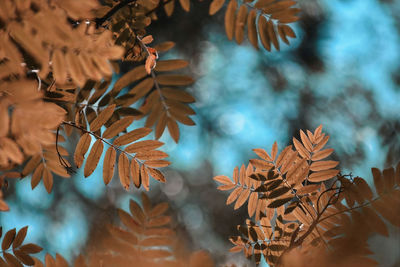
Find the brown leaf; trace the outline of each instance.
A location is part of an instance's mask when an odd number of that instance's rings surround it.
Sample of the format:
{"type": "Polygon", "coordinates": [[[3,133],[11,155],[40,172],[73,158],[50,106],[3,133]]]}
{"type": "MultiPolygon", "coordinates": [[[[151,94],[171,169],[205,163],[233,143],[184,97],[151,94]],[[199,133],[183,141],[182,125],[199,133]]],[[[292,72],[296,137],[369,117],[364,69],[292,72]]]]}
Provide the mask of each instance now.
{"type": "Polygon", "coordinates": [[[96,168],[99,161],[102,153],[103,151],[103,147],[104,147],[102,142],[99,138],[94,144],[92,147],[86,162],[84,169],[84,176],[87,177],[91,175],[96,168]]]}
{"type": "Polygon", "coordinates": [[[264,160],[269,161],[273,161],[273,160],[269,154],[268,153],[268,152],[263,149],[253,149],[253,150],[258,156],[264,160]]]}
{"type": "Polygon", "coordinates": [[[166,181],[164,176],[161,172],[161,171],[158,170],[153,168],[148,168],[148,171],[151,176],[158,181],[165,183],[165,181],[166,181]]]}
{"type": "Polygon", "coordinates": [[[378,195],[382,195],[384,192],[384,181],[381,173],[379,169],[375,168],[371,168],[371,169],[373,176],[374,183],[376,190],[378,194],[378,195]]]}
{"type": "Polygon", "coordinates": [[[16,235],[16,228],[9,230],[4,236],[1,247],[3,251],[7,250],[11,245],[13,242],[16,235]]]}
{"type": "Polygon", "coordinates": [[[23,178],[24,177],[33,172],[40,162],[41,160],[41,156],[39,155],[35,155],[28,161],[21,173],[22,173],[23,178]]]}
{"type": "Polygon", "coordinates": [[[28,227],[29,226],[24,226],[26,227],[21,228],[18,232],[13,242],[13,249],[17,248],[22,244],[25,239],[27,233],[28,227]]]}
{"type": "Polygon", "coordinates": [[[114,137],[118,134],[123,131],[133,122],[134,118],[133,116],[127,116],[115,122],[103,132],[103,138],[108,139],[110,139],[114,137]]]}
{"type": "Polygon", "coordinates": [[[331,169],[336,167],[339,163],[338,161],[332,161],[328,160],[330,161],[321,161],[313,162],[310,167],[310,170],[314,171],[318,171],[331,169]]]}
{"type": "Polygon", "coordinates": [[[9,114],[8,107],[4,101],[0,102],[0,137],[4,137],[7,136],[9,130],[10,120],[9,114]]]}
{"type": "Polygon", "coordinates": [[[168,71],[172,71],[184,68],[188,66],[188,61],[177,59],[172,59],[170,60],[162,60],[158,61],[156,67],[153,69],[158,72],[168,71]]]}
{"type": "Polygon", "coordinates": [[[113,144],[117,146],[120,146],[128,144],[137,140],[148,135],[152,130],[150,128],[142,127],[144,128],[139,128],[132,131],[124,135],[118,137],[114,140],[113,144]]]}
{"type": "Polygon", "coordinates": [[[43,174],[44,167],[43,163],[40,163],[34,172],[31,179],[31,186],[33,190],[36,186],[37,186],[41,179],[43,174]]]}
{"type": "Polygon", "coordinates": [[[42,249],[41,247],[37,245],[32,243],[28,243],[28,244],[23,245],[20,247],[20,251],[21,250],[27,254],[34,254],[38,253],[43,250],[42,249]]]}
{"type": "Polygon", "coordinates": [[[243,190],[243,188],[242,187],[238,187],[233,191],[232,191],[228,198],[226,202],[226,205],[228,205],[234,202],[242,192],[243,190]]]}
{"type": "Polygon", "coordinates": [[[248,205],[248,213],[249,217],[252,217],[254,214],[256,210],[258,199],[258,193],[256,192],[252,192],[250,195],[248,205]]]}
{"type": "Polygon", "coordinates": [[[142,185],[141,184],[140,167],[136,160],[134,159],[132,159],[130,165],[130,174],[132,178],[132,180],[136,188],[138,188],[142,185]]]}
{"type": "Polygon", "coordinates": [[[121,153],[118,160],[118,169],[120,181],[125,190],[128,190],[129,188],[130,183],[130,179],[129,172],[130,174],[129,165],[129,160],[125,153],[121,153]]]}
{"type": "Polygon", "coordinates": [[[236,23],[235,28],[235,38],[238,44],[241,44],[243,40],[244,36],[244,29],[247,17],[247,6],[243,4],[243,5],[240,6],[239,11],[237,15],[236,23]]]}
{"type": "Polygon", "coordinates": [[[329,136],[324,136],[318,143],[314,148],[314,153],[318,152],[320,150],[325,146],[329,139],[329,136]]]}
{"type": "Polygon", "coordinates": [[[259,169],[266,170],[272,169],[270,168],[274,166],[274,165],[270,163],[263,160],[255,159],[250,159],[250,163],[255,167],[259,169]]]}
{"type": "Polygon", "coordinates": [[[82,165],[84,160],[84,156],[89,148],[91,142],[91,138],[89,133],[86,133],[82,135],[76,147],[74,154],[74,160],[77,167],[78,168],[80,168],[82,165]]]}
{"type": "Polygon", "coordinates": [[[271,19],[270,18],[267,22],[267,30],[269,37],[269,38],[276,49],[277,51],[278,49],[279,52],[280,48],[279,42],[277,38],[277,33],[275,31],[275,27],[271,19]]]}
{"type": "Polygon", "coordinates": [[[57,267],[56,264],[56,263],[54,259],[51,255],[47,254],[46,253],[45,259],[45,263],[46,267],[57,267]]]}
{"type": "Polygon", "coordinates": [[[166,167],[170,165],[171,163],[169,161],[163,160],[150,160],[145,162],[146,166],[151,167],[155,167],[159,168],[162,167],[166,167]]]}
{"type": "Polygon", "coordinates": [[[111,105],[110,105],[101,112],[98,115],[90,124],[90,130],[93,132],[95,132],[101,128],[111,117],[113,113],[116,106],[117,105],[113,104],[111,105]]]}
{"type": "Polygon", "coordinates": [[[295,138],[293,138],[293,143],[295,147],[298,152],[303,158],[310,159],[310,154],[302,144],[295,138]]]}
{"type": "Polygon", "coordinates": [[[130,200],[129,205],[129,209],[134,219],[136,219],[139,224],[144,225],[146,218],[141,207],[134,201],[132,200],[130,200]]]}
{"type": "Polygon", "coordinates": [[[376,213],[372,208],[368,207],[363,207],[361,211],[365,214],[366,218],[365,222],[370,226],[371,230],[387,237],[389,236],[389,233],[385,223],[384,222],[376,213]]]}
{"type": "Polygon", "coordinates": [[[300,129],[300,134],[301,140],[304,146],[307,150],[307,151],[312,152],[313,148],[311,141],[309,139],[305,133],[301,130],[300,129]]]}
{"type": "Polygon", "coordinates": [[[218,176],[215,176],[213,179],[218,182],[222,184],[227,185],[234,184],[230,178],[226,176],[222,175],[218,176]]]}
{"type": "Polygon", "coordinates": [[[171,217],[169,216],[161,216],[159,217],[153,218],[149,220],[146,226],[149,227],[157,227],[165,225],[171,222],[171,217]]]}
{"type": "Polygon", "coordinates": [[[103,165],[103,180],[105,185],[106,185],[112,180],[114,173],[115,164],[116,160],[116,152],[114,148],[113,147],[109,147],[106,152],[103,165]]]}
{"type": "Polygon", "coordinates": [[[165,41],[167,42],[163,42],[154,46],[154,49],[158,51],[159,52],[165,52],[171,49],[175,46],[175,43],[171,41],[165,41]]]}
{"type": "Polygon", "coordinates": [[[234,32],[235,24],[235,19],[236,15],[235,15],[237,7],[237,3],[236,0],[231,0],[228,5],[225,15],[225,28],[226,34],[229,40],[232,40],[234,32]]]}
{"type": "Polygon", "coordinates": [[[168,74],[164,75],[158,75],[157,78],[158,83],[162,85],[177,86],[185,86],[194,83],[194,81],[192,77],[185,75],[177,75],[168,74]]]}
{"type": "Polygon", "coordinates": [[[291,200],[293,198],[291,197],[287,197],[289,198],[280,199],[272,201],[268,206],[268,208],[277,208],[285,204],[291,200]]]}
{"type": "Polygon", "coordinates": [[[154,54],[150,54],[146,59],[145,63],[145,67],[147,74],[150,74],[154,67],[156,63],[156,56],[154,54]]]}
{"type": "Polygon", "coordinates": [[[125,148],[125,151],[129,153],[139,153],[148,151],[153,150],[163,145],[164,145],[164,143],[160,141],[154,140],[143,140],[145,141],[140,141],[128,146],[128,147],[125,148]]]}
{"type": "Polygon", "coordinates": [[[125,74],[117,80],[114,86],[113,91],[114,95],[118,94],[122,89],[130,84],[143,78],[147,76],[147,74],[144,65],[140,65],[140,66],[134,68],[125,74]]]}
{"type": "Polygon", "coordinates": [[[160,91],[162,91],[162,95],[168,99],[170,99],[186,103],[191,103],[195,102],[195,101],[194,97],[190,94],[180,89],[166,88],[164,88],[160,91]]]}
{"type": "Polygon", "coordinates": [[[35,263],[32,257],[28,255],[20,250],[14,250],[14,253],[17,258],[23,263],[26,265],[31,266],[35,264],[35,263]]]}
{"type": "Polygon", "coordinates": [[[219,11],[223,6],[225,2],[225,0],[213,0],[210,5],[209,10],[209,15],[213,15],[219,11]]]}
{"type": "Polygon", "coordinates": [[[326,170],[318,172],[315,172],[310,175],[308,179],[309,181],[314,182],[321,182],[327,180],[336,176],[339,172],[339,170],[331,169],[333,170],[326,170]]]}
{"type": "Polygon", "coordinates": [[[330,148],[331,149],[327,149],[321,150],[317,152],[312,155],[311,160],[315,161],[324,159],[333,153],[334,149],[330,148]]]}
{"type": "Polygon", "coordinates": [[[147,172],[147,168],[142,164],[140,167],[140,173],[141,181],[143,185],[143,186],[148,192],[149,188],[149,176],[147,172]]]}
{"type": "Polygon", "coordinates": [[[43,182],[47,192],[50,194],[53,186],[53,176],[48,168],[44,168],[43,173],[43,182]]]}
{"type": "Polygon", "coordinates": [[[141,160],[155,160],[162,159],[168,157],[168,154],[162,151],[154,150],[150,150],[152,151],[148,151],[137,153],[135,156],[135,157],[141,160]]]}
{"type": "Polygon", "coordinates": [[[178,125],[174,119],[168,118],[167,122],[167,126],[170,134],[172,138],[173,138],[176,143],[178,143],[180,135],[179,133],[179,129],[178,125]]]}
{"type": "Polygon", "coordinates": [[[260,16],[258,20],[258,29],[262,45],[266,50],[271,51],[271,41],[268,34],[268,29],[267,20],[264,16],[260,16]]]}
{"type": "Polygon", "coordinates": [[[9,264],[8,266],[17,267],[23,267],[23,266],[18,260],[15,256],[7,252],[3,252],[3,255],[6,260],[9,264]]]}
{"type": "Polygon", "coordinates": [[[190,0],[179,0],[182,7],[186,12],[189,12],[190,10],[190,0]]]}
{"type": "Polygon", "coordinates": [[[169,207],[168,203],[165,202],[157,204],[154,208],[153,207],[149,215],[149,217],[156,217],[161,215],[166,212],[169,207]]]}
{"type": "Polygon", "coordinates": [[[154,40],[152,35],[148,35],[146,36],[145,36],[141,39],[142,43],[146,45],[152,43],[153,41],[154,40]]]}

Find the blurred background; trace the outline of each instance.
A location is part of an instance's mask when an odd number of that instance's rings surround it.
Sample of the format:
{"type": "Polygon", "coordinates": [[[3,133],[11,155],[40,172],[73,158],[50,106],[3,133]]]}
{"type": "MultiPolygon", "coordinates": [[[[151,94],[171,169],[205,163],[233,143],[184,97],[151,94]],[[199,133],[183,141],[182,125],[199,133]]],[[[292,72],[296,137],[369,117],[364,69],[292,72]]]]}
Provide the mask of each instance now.
{"type": "MultiPolygon", "coordinates": [[[[322,123],[325,132],[331,136],[328,145],[335,149],[334,159],[339,161],[344,173],[351,173],[372,182],[370,167],[384,168],[395,165],[400,159],[400,0],[297,0],[302,10],[300,21],[293,26],[298,37],[289,47],[281,43],[282,51],[270,53],[264,50],[257,51],[246,42],[239,46],[226,38],[223,24],[224,10],[211,18],[208,14],[209,1],[194,1],[189,14],[184,12],[178,4],[171,19],[160,11],[159,19],[148,28],[148,33],[153,35],[156,43],[169,40],[176,42],[176,47],[162,57],[187,59],[190,63],[190,73],[197,81],[189,90],[197,99],[194,108],[198,114],[193,118],[197,125],[193,127],[181,126],[181,140],[177,146],[166,133],[160,140],[166,143],[162,150],[170,154],[171,168],[165,169],[167,184],[151,183],[149,196],[153,202],[169,201],[174,219],[174,226],[189,248],[209,250],[219,264],[233,264],[253,266],[241,254],[229,254],[229,236],[236,234],[236,225],[243,223],[247,216],[247,209],[243,207],[236,211],[225,205],[227,195],[217,190],[212,177],[216,175],[231,175],[235,166],[248,163],[249,159],[255,157],[251,149],[256,148],[270,149],[275,139],[281,149],[290,143],[293,136],[298,137],[299,128],[313,130],[322,123]]],[[[140,191],[132,189],[128,192],[122,190],[117,178],[106,188],[103,183],[101,166],[86,180],[81,169],[70,179],[57,178],[53,191],[49,196],[41,184],[32,191],[29,178],[13,184],[5,196],[12,212],[0,213],[0,224],[5,229],[29,225],[28,240],[40,244],[49,254],[59,253],[71,260],[81,253],[90,237],[100,233],[106,223],[118,221],[115,207],[128,209],[129,199],[139,199],[140,191]]],[[[383,266],[399,266],[400,234],[392,229],[390,238],[372,237],[371,248],[379,252],[375,257],[383,266]]],[[[130,127],[135,128],[142,126],[144,122],[138,121],[130,127]]],[[[79,138],[76,134],[70,141],[75,144],[79,138]]],[[[128,65],[121,70],[128,71],[128,65]]]]}

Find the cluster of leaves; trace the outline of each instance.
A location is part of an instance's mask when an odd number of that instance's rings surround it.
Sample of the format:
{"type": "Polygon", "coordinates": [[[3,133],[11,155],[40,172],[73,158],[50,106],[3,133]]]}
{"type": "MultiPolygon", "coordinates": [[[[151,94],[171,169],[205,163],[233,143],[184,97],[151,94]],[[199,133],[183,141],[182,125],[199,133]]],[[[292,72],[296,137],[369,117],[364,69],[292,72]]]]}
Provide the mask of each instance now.
{"type": "Polygon", "coordinates": [[[171,217],[166,214],[168,207],[168,203],[161,203],[153,206],[146,194],[142,194],[142,207],[136,202],[130,199],[129,212],[119,209],[118,213],[124,228],[110,224],[106,228],[105,234],[97,238],[93,247],[89,246],[87,255],[79,255],[74,261],[73,265],[69,265],[66,259],[59,254],[54,257],[47,253],[43,262],[38,259],[29,255],[40,252],[42,249],[38,246],[32,243],[26,244],[22,244],[26,236],[28,227],[24,227],[16,233],[15,229],[8,231],[4,236],[2,243],[2,250],[3,258],[0,256],[0,266],[23,266],[22,263],[29,266],[44,267],[61,267],[73,266],[77,267],[106,266],[116,265],[119,266],[132,266],[132,264],[139,267],[144,266],[165,266],[214,267],[214,262],[208,253],[204,251],[187,252],[180,246],[182,242],[178,239],[177,235],[170,225],[171,217]]]}
{"type": "Polygon", "coordinates": [[[249,218],[244,226],[237,226],[241,234],[230,239],[235,246],[230,251],[237,252],[243,250],[247,257],[254,257],[258,265],[263,254],[268,263],[272,266],[290,262],[290,256],[293,251],[307,255],[323,255],[307,263],[320,264],[321,257],[327,262],[338,258],[351,260],[355,262],[363,262],[362,266],[375,266],[376,262],[366,256],[370,254],[367,241],[372,232],[388,236],[388,230],[383,218],[395,226],[400,227],[400,214],[390,211],[391,207],[398,205],[400,201],[400,162],[397,167],[384,170],[383,174],[376,168],[372,169],[377,196],[375,199],[371,189],[364,179],[358,177],[354,178],[341,175],[336,168],[338,161],[325,160],[333,151],[333,149],[323,149],[330,137],[322,133],[322,125],[313,132],[300,132],[301,142],[293,137],[294,151],[291,145],[286,147],[278,155],[278,148],[275,142],[270,154],[262,149],[253,149],[260,159],[251,159],[247,168],[243,165],[240,169],[236,167],[233,174],[233,182],[228,176],[217,176],[213,178],[220,183],[219,190],[232,190],[225,204],[235,203],[234,209],[238,209],[247,202],[249,218]]]}
{"type": "MultiPolygon", "coordinates": [[[[36,258],[31,256],[30,254],[35,254],[40,252],[43,249],[34,243],[23,244],[27,234],[28,226],[24,226],[17,233],[15,228],[10,230],[6,232],[1,243],[2,257],[0,255],[0,266],[17,266],[15,267],[23,266],[23,264],[30,266],[34,265],[36,258]]],[[[2,236],[2,227],[0,227],[0,239],[2,236]]]]}
{"type": "MultiPolygon", "coordinates": [[[[244,37],[244,30],[247,25],[248,39],[254,48],[258,49],[259,39],[266,50],[271,51],[272,44],[276,50],[280,50],[280,45],[279,38],[288,45],[290,42],[288,38],[295,38],[296,36],[294,32],[288,23],[296,22],[298,18],[297,14],[300,12],[300,8],[293,8],[297,3],[296,1],[286,0],[279,1],[277,0],[259,0],[255,1],[249,0],[245,0],[238,6],[237,0],[231,0],[228,5],[225,15],[225,26],[226,34],[229,40],[235,39],[238,44],[242,44],[244,37]]],[[[226,0],[214,0],[210,6],[209,14],[213,16],[224,4],[226,0]]]]}
{"type": "Polygon", "coordinates": [[[119,266],[131,266],[133,261],[138,266],[215,266],[212,260],[206,252],[182,253],[182,245],[175,232],[171,227],[171,217],[165,214],[169,207],[167,203],[159,203],[153,207],[147,195],[142,194],[141,202],[141,206],[136,202],[130,199],[129,208],[129,213],[120,209],[118,211],[119,217],[123,225],[123,228],[111,224],[108,228],[108,235],[106,235],[97,243],[91,259],[106,265],[116,264],[119,266]]]}

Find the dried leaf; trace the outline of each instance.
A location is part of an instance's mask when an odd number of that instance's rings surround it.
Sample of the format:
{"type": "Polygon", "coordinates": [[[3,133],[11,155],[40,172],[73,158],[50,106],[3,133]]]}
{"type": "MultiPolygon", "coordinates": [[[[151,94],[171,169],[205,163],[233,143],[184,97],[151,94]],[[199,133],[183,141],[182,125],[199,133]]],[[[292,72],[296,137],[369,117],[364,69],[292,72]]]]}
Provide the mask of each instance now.
{"type": "Polygon", "coordinates": [[[128,147],[125,148],[125,151],[129,153],[137,153],[144,152],[156,149],[161,146],[165,144],[164,143],[156,140],[143,140],[145,141],[140,141],[128,146],[128,147]]]}
{"type": "Polygon", "coordinates": [[[151,176],[158,181],[165,183],[165,181],[166,181],[164,176],[159,170],[151,168],[148,168],[148,171],[151,176]]]}
{"type": "Polygon", "coordinates": [[[114,174],[114,170],[116,159],[116,151],[113,147],[109,147],[106,152],[103,165],[103,180],[105,185],[107,185],[112,179],[114,174]]]}
{"type": "Polygon", "coordinates": [[[48,168],[44,168],[43,173],[43,178],[42,176],[43,182],[47,192],[50,194],[53,186],[53,177],[49,169],[48,168]]]}
{"type": "Polygon", "coordinates": [[[332,148],[328,149],[321,150],[313,154],[311,158],[314,161],[321,160],[327,157],[333,153],[334,149],[330,149],[332,148]]]}
{"type": "Polygon", "coordinates": [[[213,15],[219,11],[223,6],[225,2],[225,0],[213,0],[210,5],[209,10],[209,15],[213,15]]]}
{"type": "Polygon", "coordinates": [[[336,176],[339,172],[339,170],[338,170],[332,169],[334,170],[326,170],[318,172],[315,172],[310,175],[308,179],[309,181],[314,182],[321,182],[327,180],[336,176]]]}
{"type": "Polygon", "coordinates": [[[13,242],[13,249],[17,248],[22,244],[25,239],[27,233],[28,227],[29,226],[24,226],[26,227],[21,228],[18,232],[13,242]]]}
{"type": "Polygon", "coordinates": [[[114,137],[118,134],[123,131],[133,122],[134,118],[133,116],[127,116],[115,122],[103,132],[103,138],[108,139],[110,139],[114,137]]]}
{"type": "Polygon", "coordinates": [[[96,168],[99,161],[102,153],[103,151],[103,147],[104,147],[102,142],[99,138],[94,144],[92,147],[86,162],[84,169],[84,176],[87,177],[91,175],[96,168]]]}
{"type": "Polygon", "coordinates": [[[152,130],[150,128],[142,127],[144,128],[139,128],[132,131],[124,135],[118,137],[114,140],[113,144],[117,146],[120,146],[128,144],[133,142],[148,135],[152,130]]]}
{"type": "Polygon", "coordinates": [[[4,236],[1,247],[3,251],[7,250],[11,245],[13,242],[16,235],[16,228],[9,230],[4,236]]]}
{"type": "Polygon", "coordinates": [[[95,132],[101,128],[111,117],[115,109],[116,105],[115,104],[111,104],[113,105],[110,105],[101,112],[99,114],[90,124],[90,130],[93,132],[95,132]]]}
{"type": "Polygon", "coordinates": [[[226,202],[226,205],[228,205],[232,203],[236,200],[243,190],[243,188],[242,187],[238,187],[233,191],[232,191],[228,198],[226,202]]]}
{"type": "Polygon", "coordinates": [[[180,134],[179,133],[179,129],[178,125],[174,119],[168,118],[167,123],[168,130],[171,136],[174,140],[177,144],[178,143],[180,134]]]}
{"type": "Polygon", "coordinates": [[[250,195],[248,205],[248,213],[249,217],[252,217],[254,214],[256,210],[258,200],[258,196],[257,192],[252,192],[250,195]]]}
{"type": "Polygon", "coordinates": [[[125,153],[121,153],[119,156],[118,163],[118,171],[121,184],[124,188],[125,190],[129,190],[130,180],[129,172],[130,174],[129,164],[129,160],[126,154],[125,153]]]}
{"type": "Polygon", "coordinates": [[[336,167],[339,163],[338,161],[316,161],[318,162],[313,162],[310,167],[310,170],[314,171],[318,171],[331,169],[336,167]]]}
{"type": "Polygon", "coordinates": [[[268,208],[277,208],[285,204],[291,200],[293,198],[291,197],[287,197],[289,198],[280,199],[273,201],[268,205],[268,208]]]}
{"type": "Polygon", "coordinates": [[[225,15],[225,28],[226,34],[229,40],[232,40],[234,32],[235,24],[235,19],[236,15],[235,15],[237,7],[237,3],[236,0],[231,0],[228,5],[225,15]]]}
{"type": "Polygon", "coordinates": [[[137,189],[138,188],[139,188],[141,184],[140,167],[136,160],[134,158],[132,161],[131,159],[130,169],[130,173],[133,182],[137,189]]]}

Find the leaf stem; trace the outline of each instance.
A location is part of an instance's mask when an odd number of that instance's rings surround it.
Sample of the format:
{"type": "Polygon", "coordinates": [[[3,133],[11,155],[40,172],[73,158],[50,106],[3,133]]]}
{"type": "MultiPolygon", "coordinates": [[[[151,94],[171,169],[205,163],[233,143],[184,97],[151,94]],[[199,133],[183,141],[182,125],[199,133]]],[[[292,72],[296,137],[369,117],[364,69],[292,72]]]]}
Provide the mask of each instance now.
{"type": "Polygon", "coordinates": [[[98,135],[80,126],[73,122],[69,121],[63,121],[62,124],[64,124],[69,125],[78,129],[93,136],[97,139],[98,139],[122,153],[123,153],[128,156],[140,163],[144,163],[136,158],[136,157],[125,151],[119,147],[111,143],[105,139],[98,135]]]}

